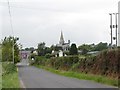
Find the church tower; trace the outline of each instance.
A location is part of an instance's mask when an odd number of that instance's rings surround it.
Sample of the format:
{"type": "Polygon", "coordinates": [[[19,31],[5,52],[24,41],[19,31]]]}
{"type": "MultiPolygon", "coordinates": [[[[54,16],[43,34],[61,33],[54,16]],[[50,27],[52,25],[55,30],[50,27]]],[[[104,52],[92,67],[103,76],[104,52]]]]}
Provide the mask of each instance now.
{"type": "Polygon", "coordinates": [[[61,33],[59,44],[63,45],[64,44],[64,40],[62,30],[61,33]]]}

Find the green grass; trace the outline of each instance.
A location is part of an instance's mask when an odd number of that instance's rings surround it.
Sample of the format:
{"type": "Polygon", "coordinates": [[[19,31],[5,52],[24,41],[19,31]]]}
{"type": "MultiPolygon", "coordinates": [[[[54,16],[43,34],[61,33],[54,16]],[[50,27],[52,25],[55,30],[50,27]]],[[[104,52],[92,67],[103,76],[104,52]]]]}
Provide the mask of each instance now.
{"type": "Polygon", "coordinates": [[[56,70],[52,68],[38,65],[35,65],[36,67],[44,69],[57,74],[69,77],[78,78],[79,79],[90,80],[100,83],[114,86],[118,86],[118,80],[112,79],[104,76],[89,74],[81,73],[70,71],[64,71],[56,70]]]}
{"type": "Polygon", "coordinates": [[[2,89],[2,63],[0,61],[0,90],[2,89]]]}
{"type": "Polygon", "coordinates": [[[20,88],[20,83],[18,77],[18,73],[16,72],[12,73],[11,73],[3,76],[2,79],[2,88],[20,88]]]}
{"type": "Polygon", "coordinates": [[[15,65],[9,62],[2,62],[2,88],[20,88],[20,82],[19,81],[17,69],[15,65]]]}
{"type": "Polygon", "coordinates": [[[1,64],[2,58],[2,53],[1,44],[0,46],[0,90],[2,89],[2,62],[1,64]]]}

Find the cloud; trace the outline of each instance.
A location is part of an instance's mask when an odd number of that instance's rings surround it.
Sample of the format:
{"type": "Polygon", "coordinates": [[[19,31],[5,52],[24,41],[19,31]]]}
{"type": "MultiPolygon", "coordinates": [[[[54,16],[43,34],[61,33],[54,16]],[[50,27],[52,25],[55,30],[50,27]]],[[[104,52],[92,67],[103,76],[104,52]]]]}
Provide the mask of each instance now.
{"type": "MultiPolygon", "coordinates": [[[[110,42],[109,37],[109,12],[117,12],[117,5],[118,1],[116,0],[10,0],[11,9],[12,21],[14,31],[14,35],[20,37],[20,42],[24,47],[37,46],[37,43],[44,41],[49,46],[53,44],[55,44],[59,42],[60,32],[62,28],[66,42],[70,38],[71,42],[75,42],[79,45],[83,43],[97,43],[101,41],[107,42],[109,43],[110,42]]],[[[9,19],[10,19],[8,11],[8,7],[6,2],[3,0],[0,3],[0,7],[2,7],[0,10],[0,17],[2,20],[2,22],[0,22],[0,28],[2,28],[2,37],[10,35],[12,35],[9,19]]]]}

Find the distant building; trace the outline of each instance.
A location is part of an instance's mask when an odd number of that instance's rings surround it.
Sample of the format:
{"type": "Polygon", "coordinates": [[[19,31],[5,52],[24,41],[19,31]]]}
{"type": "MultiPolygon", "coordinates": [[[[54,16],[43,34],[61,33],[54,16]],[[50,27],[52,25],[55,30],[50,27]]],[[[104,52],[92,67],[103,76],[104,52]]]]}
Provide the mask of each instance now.
{"type": "Polygon", "coordinates": [[[37,50],[34,50],[33,53],[34,55],[38,55],[38,54],[37,50]]]}
{"type": "Polygon", "coordinates": [[[67,43],[65,43],[62,31],[61,30],[61,34],[59,44],[56,45],[57,47],[61,47],[62,49],[62,51],[68,51],[70,46],[70,41],[69,39],[67,43]]]}
{"type": "Polygon", "coordinates": [[[59,44],[56,44],[56,47],[59,47],[59,50],[55,51],[54,49],[52,52],[52,54],[56,56],[54,57],[58,57],[67,56],[65,53],[65,52],[69,52],[70,45],[70,41],[69,39],[67,43],[65,43],[62,31],[61,32],[59,44]]]}
{"type": "Polygon", "coordinates": [[[91,51],[86,53],[89,55],[99,55],[97,54],[101,51],[91,51]]]}
{"type": "Polygon", "coordinates": [[[20,58],[23,59],[29,59],[27,58],[31,55],[31,51],[22,50],[18,53],[20,54],[20,58]]]}
{"type": "Polygon", "coordinates": [[[118,14],[119,12],[118,17],[118,46],[120,46],[120,0],[118,3],[118,14]]]}

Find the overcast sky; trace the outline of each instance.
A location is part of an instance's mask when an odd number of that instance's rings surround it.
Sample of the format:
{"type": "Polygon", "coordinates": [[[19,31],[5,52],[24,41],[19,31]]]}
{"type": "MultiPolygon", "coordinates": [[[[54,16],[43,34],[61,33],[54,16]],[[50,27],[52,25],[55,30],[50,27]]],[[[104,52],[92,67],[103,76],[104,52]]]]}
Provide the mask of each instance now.
{"type": "MultiPolygon", "coordinates": [[[[120,0],[9,0],[10,2],[10,7],[12,18],[12,20],[14,35],[15,36],[20,38],[19,42],[24,46],[22,47],[37,47],[38,42],[45,42],[47,46],[51,46],[53,44],[57,44],[59,41],[61,29],[63,32],[64,38],[67,43],[67,40],[71,40],[71,43],[75,43],[79,45],[86,43],[91,44],[93,43],[106,42],[110,43],[110,30],[109,26],[110,22],[110,18],[109,13],[118,12],[118,1],[120,0]]],[[[8,7],[7,0],[1,0],[0,3],[0,28],[2,32],[2,37],[0,33],[0,38],[5,38],[3,37],[8,36],[13,35],[10,24],[10,20],[8,7]]]]}

